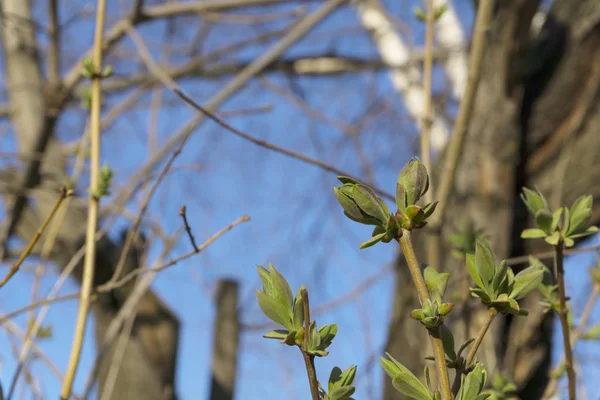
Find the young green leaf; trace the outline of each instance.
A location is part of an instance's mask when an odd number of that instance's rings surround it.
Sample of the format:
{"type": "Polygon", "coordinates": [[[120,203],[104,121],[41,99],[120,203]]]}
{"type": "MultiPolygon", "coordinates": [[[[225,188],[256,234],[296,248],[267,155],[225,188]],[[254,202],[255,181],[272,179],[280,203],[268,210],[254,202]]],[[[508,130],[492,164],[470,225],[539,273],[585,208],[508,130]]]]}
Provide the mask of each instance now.
{"type": "Polygon", "coordinates": [[[380,357],[381,363],[380,365],[392,380],[393,386],[401,393],[413,399],[420,400],[432,400],[432,396],[427,389],[412,372],[395,359],[388,353],[385,353],[389,359],[380,357]]]}
{"type": "Polygon", "coordinates": [[[534,191],[527,188],[523,188],[523,193],[520,195],[523,201],[531,213],[534,217],[539,210],[548,210],[547,200],[544,197],[538,190],[534,191]]]}
{"type": "Polygon", "coordinates": [[[293,328],[297,330],[303,326],[304,322],[304,316],[303,303],[301,293],[301,291],[306,288],[303,284],[298,291],[295,298],[294,302],[293,313],[293,328]]]}
{"type": "Polygon", "coordinates": [[[477,398],[480,394],[484,388],[487,376],[487,373],[481,363],[477,363],[475,367],[466,377],[464,375],[462,378],[462,384],[457,399],[464,400],[473,400],[477,398]]]}
{"type": "Polygon", "coordinates": [[[591,195],[579,197],[574,203],[570,209],[570,225],[567,234],[568,235],[572,233],[577,233],[586,227],[591,216],[592,210],[593,197],[591,195]]]}
{"type": "Polygon", "coordinates": [[[382,233],[381,233],[374,236],[370,239],[360,244],[360,249],[365,249],[373,246],[378,243],[386,236],[386,232],[382,233]]]}
{"type": "Polygon", "coordinates": [[[467,269],[471,277],[477,286],[482,289],[485,287],[479,275],[475,258],[476,257],[472,254],[466,254],[466,263],[467,269]]]}
{"type": "Polygon", "coordinates": [[[541,229],[535,228],[531,228],[529,229],[524,229],[521,234],[521,238],[526,239],[530,239],[543,238],[547,236],[546,232],[541,229]]]}
{"type": "Polygon", "coordinates": [[[546,210],[540,210],[535,214],[535,219],[536,223],[540,229],[549,234],[553,233],[552,232],[553,220],[553,214],[546,210]]]}
{"type": "Polygon", "coordinates": [[[338,329],[338,324],[331,324],[329,325],[324,325],[320,328],[318,332],[320,336],[320,346],[319,348],[323,350],[327,348],[331,343],[335,337],[337,333],[338,329]]]}
{"type": "Polygon", "coordinates": [[[457,359],[457,356],[455,350],[455,343],[453,335],[449,328],[444,325],[440,326],[441,333],[441,337],[445,354],[449,359],[453,361],[457,359]]]}
{"type": "Polygon", "coordinates": [[[259,306],[265,315],[269,318],[274,322],[278,324],[283,326],[289,330],[293,329],[292,328],[291,323],[291,310],[287,309],[282,303],[264,293],[257,290],[257,298],[259,306]]]}
{"type": "Polygon", "coordinates": [[[477,267],[477,271],[485,289],[491,294],[491,283],[493,278],[496,265],[496,257],[486,240],[478,240],[476,244],[475,260],[477,267]]]}
{"type": "Polygon", "coordinates": [[[509,297],[513,299],[518,300],[523,298],[532,291],[536,289],[542,282],[545,269],[538,265],[531,266],[523,270],[516,275],[514,279],[514,284],[509,297]]]}
{"type": "Polygon", "coordinates": [[[287,330],[274,330],[269,332],[263,336],[265,338],[283,340],[287,338],[290,332],[287,330]]]}

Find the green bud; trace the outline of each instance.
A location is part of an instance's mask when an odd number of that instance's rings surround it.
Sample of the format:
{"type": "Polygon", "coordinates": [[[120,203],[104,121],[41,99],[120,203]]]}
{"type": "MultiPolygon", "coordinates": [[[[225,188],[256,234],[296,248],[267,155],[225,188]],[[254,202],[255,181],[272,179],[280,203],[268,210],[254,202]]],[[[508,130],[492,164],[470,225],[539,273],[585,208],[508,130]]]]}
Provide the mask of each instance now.
{"type": "Polygon", "coordinates": [[[411,159],[404,167],[401,171],[398,178],[396,198],[398,209],[404,212],[408,206],[415,205],[423,195],[427,192],[429,185],[429,177],[425,166],[417,159],[411,159]]]}
{"type": "Polygon", "coordinates": [[[338,201],[344,210],[345,215],[349,218],[355,221],[364,224],[386,227],[390,214],[385,202],[374,193],[368,186],[357,183],[350,183],[346,177],[338,177],[342,182],[346,182],[342,186],[334,188],[334,192],[338,201]]]}
{"type": "Polygon", "coordinates": [[[438,311],[440,315],[445,316],[449,314],[453,308],[453,304],[451,303],[443,303],[438,306],[438,311]]]}

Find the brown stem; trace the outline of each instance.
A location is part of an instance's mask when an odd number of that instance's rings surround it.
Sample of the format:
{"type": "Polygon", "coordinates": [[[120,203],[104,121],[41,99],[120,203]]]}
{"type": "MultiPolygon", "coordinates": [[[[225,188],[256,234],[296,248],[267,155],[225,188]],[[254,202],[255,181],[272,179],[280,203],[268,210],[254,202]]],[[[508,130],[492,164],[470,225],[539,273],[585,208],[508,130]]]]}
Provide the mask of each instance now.
{"type": "MultiPolygon", "coordinates": [[[[405,257],[419,297],[421,304],[426,301],[430,300],[428,290],[419,265],[412,243],[411,236],[411,232],[403,229],[402,236],[399,240],[403,253],[405,257]]],[[[442,400],[452,400],[452,396],[445,360],[445,356],[439,331],[437,330],[428,330],[429,335],[435,360],[437,374],[440,385],[442,400]]]]}
{"type": "Polygon", "coordinates": [[[570,337],[570,327],[568,321],[568,310],[566,304],[566,299],[564,277],[564,242],[561,240],[555,247],[555,261],[559,294],[559,318],[561,323],[565,356],[565,362],[568,380],[569,400],[576,400],[576,376],[573,364],[573,358],[570,337]]]}
{"type": "Polygon", "coordinates": [[[308,293],[306,289],[302,289],[301,294],[303,305],[305,331],[304,336],[303,346],[300,348],[305,362],[312,398],[314,400],[320,400],[318,388],[319,383],[317,377],[314,362],[314,355],[309,354],[307,351],[309,345],[310,335],[310,314],[308,293]]]}

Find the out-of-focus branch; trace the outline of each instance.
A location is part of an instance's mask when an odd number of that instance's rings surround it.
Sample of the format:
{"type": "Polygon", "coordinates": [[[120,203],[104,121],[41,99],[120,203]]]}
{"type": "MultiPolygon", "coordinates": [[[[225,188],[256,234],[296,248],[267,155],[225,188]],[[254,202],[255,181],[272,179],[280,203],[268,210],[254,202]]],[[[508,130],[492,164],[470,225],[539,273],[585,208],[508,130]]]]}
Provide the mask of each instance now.
{"type": "MultiPolygon", "coordinates": [[[[370,71],[376,71],[389,68],[389,65],[379,58],[365,58],[341,55],[334,56],[322,55],[306,55],[306,56],[276,60],[265,67],[260,73],[278,72],[295,75],[310,76],[328,76],[370,71]]],[[[219,62],[206,65],[206,56],[199,56],[191,59],[181,66],[164,69],[165,73],[173,80],[188,78],[217,79],[237,74],[247,68],[250,63],[240,62],[219,62]]],[[[152,85],[160,83],[153,74],[141,73],[126,77],[114,77],[107,81],[103,87],[106,92],[116,92],[128,89],[134,86],[142,84],[152,85]]],[[[414,54],[408,63],[398,64],[395,68],[400,71],[409,69],[412,62],[423,60],[423,54],[414,54]]],[[[436,52],[437,59],[446,58],[445,51],[436,52]]]]}
{"type": "Polygon", "coordinates": [[[50,40],[48,50],[48,80],[51,85],[56,87],[59,83],[60,79],[60,32],[58,12],[58,0],[49,0],[48,12],[49,16],[49,30],[50,40]]]}
{"type": "MultiPolygon", "coordinates": [[[[358,16],[362,24],[370,34],[381,56],[382,60],[392,68],[390,75],[393,86],[403,98],[405,106],[410,116],[421,126],[423,117],[425,113],[424,104],[424,92],[421,86],[421,74],[417,65],[413,65],[406,69],[398,70],[395,66],[408,64],[410,60],[410,48],[396,32],[392,22],[386,14],[384,9],[378,0],[361,0],[357,5],[358,16]]],[[[440,150],[447,140],[448,130],[442,120],[437,115],[433,114],[431,128],[431,143],[434,150],[440,150]]]]}
{"type": "Polygon", "coordinates": [[[90,120],[90,136],[91,142],[90,155],[90,193],[88,203],[88,212],[86,230],[84,267],[81,293],[73,342],[66,373],[60,396],[61,400],[66,400],[70,398],[73,384],[81,355],[91,301],[92,288],[94,281],[96,262],[96,234],[98,223],[100,197],[102,196],[100,185],[100,149],[101,115],[102,94],[101,85],[103,66],[103,42],[106,8],[106,0],[98,0],[97,9],[92,67],[93,68],[92,81],[90,120]]]}

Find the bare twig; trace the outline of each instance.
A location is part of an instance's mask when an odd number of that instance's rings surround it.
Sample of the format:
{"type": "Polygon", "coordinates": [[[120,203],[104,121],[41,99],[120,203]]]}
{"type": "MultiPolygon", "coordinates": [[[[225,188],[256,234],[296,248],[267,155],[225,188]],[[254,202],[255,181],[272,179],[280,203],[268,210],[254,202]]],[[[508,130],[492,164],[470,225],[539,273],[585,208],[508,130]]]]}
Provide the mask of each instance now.
{"type": "Polygon", "coordinates": [[[179,214],[182,218],[184,225],[185,229],[187,233],[191,243],[194,250],[194,251],[198,252],[198,247],[196,243],[190,226],[188,222],[187,217],[186,210],[187,210],[185,205],[183,205],[180,210],[179,214]]]}
{"type": "Polygon", "coordinates": [[[90,128],[91,147],[90,152],[90,187],[91,191],[88,203],[88,213],[86,235],[84,266],[81,292],[74,337],[68,364],[60,395],[61,400],[68,400],[71,394],[73,384],[80,359],[90,306],[91,296],[94,277],[96,249],[96,233],[98,222],[100,174],[100,136],[101,124],[100,117],[102,98],[101,82],[102,76],[103,40],[106,6],[106,0],[97,0],[97,9],[94,50],[92,60],[94,71],[92,78],[90,128]]]}
{"type": "Polygon", "coordinates": [[[70,193],[64,188],[63,188],[52,210],[36,233],[35,234],[24,251],[19,258],[11,267],[8,273],[0,283],[0,288],[4,286],[18,271],[21,265],[31,252],[41,236],[49,224],[56,214],[57,211],[64,200],[70,193]]]}
{"type": "Polygon", "coordinates": [[[302,289],[301,294],[303,306],[304,320],[304,338],[301,350],[304,359],[308,377],[311,392],[312,400],[320,400],[318,386],[319,386],[314,363],[314,355],[308,354],[308,348],[310,340],[310,324],[311,326],[310,316],[309,299],[307,289],[302,289]]]}
{"type": "MultiPolygon", "coordinates": [[[[150,71],[166,86],[195,110],[201,113],[198,123],[206,116],[228,130],[266,148],[268,144],[236,129],[207,109],[199,105],[188,95],[180,89],[177,85],[154,61],[142,38],[137,33],[129,22],[124,28],[134,43],[142,59],[150,71]]],[[[305,19],[302,29],[296,29],[294,35],[287,35],[285,42],[282,38],[282,47],[286,47],[300,38],[305,32],[322,18],[337,8],[344,0],[331,0],[323,8],[305,19]]],[[[121,257],[112,279],[113,282],[118,279],[123,268],[125,257],[138,232],[142,217],[155,190],[158,185],[156,183],[148,196],[146,201],[134,226],[127,238],[121,257]]],[[[262,58],[271,59],[271,53],[260,57],[254,65],[258,65],[247,71],[248,76],[253,76],[268,64],[262,58]]],[[[186,129],[179,146],[179,150],[175,152],[169,163],[177,156],[194,129],[186,129]]],[[[277,147],[269,144],[274,150],[278,149],[285,154],[299,156],[295,153],[277,147]]],[[[324,167],[334,168],[323,163],[302,156],[305,160],[311,160],[313,164],[317,163],[324,167]]],[[[239,84],[240,88],[242,83],[231,84],[228,89],[237,90],[239,84]]],[[[334,169],[336,173],[343,174],[341,170],[334,169]]],[[[283,50],[278,49],[277,53],[283,50]]],[[[223,100],[215,102],[219,103],[223,100]]],[[[166,169],[162,171],[166,173],[166,169]]]]}
{"type": "MultiPolygon", "coordinates": [[[[234,127],[219,117],[213,112],[197,103],[176,84],[160,67],[156,65],[151,56],[141,37],[130,27],[128,32],[142,58],[152,73],[167,87],[192,108],[215,122],[222,127],[240,137],[257,145],[277,152],[293,158],[319,167],[327,171],[340,175],[352,176],[347,173],[326,163],[320,161],[280,147],[254,137],[234,127]]],[[[374,186],[374,190],[383,196],[393,200],[395,197],[374,186]]],[[[333,0],[337,2],[342,2],[345,0],[333,0]]]]}

